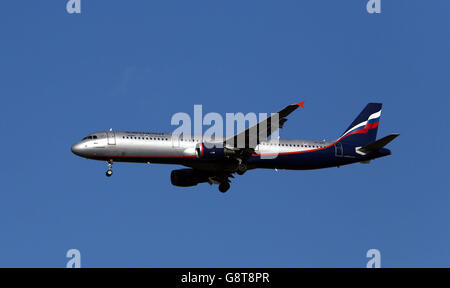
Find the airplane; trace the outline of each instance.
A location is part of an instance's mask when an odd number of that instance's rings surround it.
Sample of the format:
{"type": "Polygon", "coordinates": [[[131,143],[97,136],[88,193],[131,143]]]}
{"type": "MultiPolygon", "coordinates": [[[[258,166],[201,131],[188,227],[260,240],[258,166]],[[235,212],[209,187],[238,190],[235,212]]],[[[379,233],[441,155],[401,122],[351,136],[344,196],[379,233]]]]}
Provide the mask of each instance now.
{"type": "Polygon", "coordinates": [[[89,159],[106,161],[108,166],[106,176],[111,177],[114,162],[152,163],[159,164],[176,164],[190,167],[172,171],[170,176],[171,182],[174,186],[185,187],[195,186],[201,183],[218,184],[219,191],[225,193],[230,189],[230,178],[234,178],[234,174],[242,175],[248,170],[260,168],[271,169],[304,170],[337,167],[354,163],[369,163],[371,160],[391,155],[391,151],[384,147],[400,134],[391,134],[380,139],[376,140],[382,105],[381,103],[369,103],[356,118],[339,138],[334,141],[275,139],[270,138],[271,134],[278,129],[283,128],[288,116],[299,107],[303,107],[304,101],[296,104],[292,104],[246,130],[228,138],[222,137],[216,138],[213,143],[206,142],[204,137],[200,135],[174,135],[170,133],[161,133],[118,131],[109,130],[90,134],[71,147],[71,151],[76,155],[89,159]]]}

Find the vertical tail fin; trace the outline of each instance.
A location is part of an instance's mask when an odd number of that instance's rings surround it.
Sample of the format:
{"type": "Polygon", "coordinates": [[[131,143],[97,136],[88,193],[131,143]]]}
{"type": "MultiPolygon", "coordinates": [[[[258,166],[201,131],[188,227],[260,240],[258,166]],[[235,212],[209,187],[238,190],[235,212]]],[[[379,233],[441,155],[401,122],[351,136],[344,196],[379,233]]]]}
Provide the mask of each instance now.
{"type": "Polygon", "coordinates": [[[377,133],[381,113],[382,103],[369,103],[352,123],[338,140],[344,142],[353,144],[356,146],[363,146],[375,141],[377,133]]]}

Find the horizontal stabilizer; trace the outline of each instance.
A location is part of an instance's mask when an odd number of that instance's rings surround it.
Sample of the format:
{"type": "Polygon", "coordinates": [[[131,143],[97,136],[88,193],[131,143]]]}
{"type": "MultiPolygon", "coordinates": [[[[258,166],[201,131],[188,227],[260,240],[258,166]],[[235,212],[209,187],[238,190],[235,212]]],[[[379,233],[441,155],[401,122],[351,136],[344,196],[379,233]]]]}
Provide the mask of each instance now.
{"type": "Polygon", "coordinates": [[[384,137],[376,141],[362,147],[357,150],[363,153],[369,153],[374,152],[379,150],[385,146],[397,137],[400,135],[398,134],[391,134],[389,135],[384,137]]]}

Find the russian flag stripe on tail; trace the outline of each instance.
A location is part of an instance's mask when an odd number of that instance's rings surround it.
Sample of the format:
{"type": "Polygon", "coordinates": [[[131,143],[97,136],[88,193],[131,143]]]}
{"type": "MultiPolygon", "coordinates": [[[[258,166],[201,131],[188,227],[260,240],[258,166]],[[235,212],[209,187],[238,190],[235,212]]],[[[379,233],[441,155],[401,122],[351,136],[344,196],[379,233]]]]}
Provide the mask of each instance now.
{"type": "Polygon", "coordinates": [[[353,144],[356,146],[363,146],[372,142],[376,140],[377,131],[381,114],[382,103],[369,103],[347,129],[337,141],[341,141],[353,144]]]}

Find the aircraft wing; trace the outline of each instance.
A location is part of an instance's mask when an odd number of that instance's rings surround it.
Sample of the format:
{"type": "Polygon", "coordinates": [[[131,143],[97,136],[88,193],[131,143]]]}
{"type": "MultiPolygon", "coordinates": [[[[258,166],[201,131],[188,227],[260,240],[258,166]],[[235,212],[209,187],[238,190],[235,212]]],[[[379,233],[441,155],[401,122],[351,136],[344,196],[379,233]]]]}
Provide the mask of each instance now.
{"type": "Polygon", "coordinates": [[[225,147],[231,147],[244,150],[253,149],[262,141],[266,141],[272,132],[276,131],[281,128],[283,128],[284,123],[287,121],[287,116],[289,115],[299,107],[303,107],[304,100],[299,103],[288,105],[277,113],[274,114],[264,120],[242,132],[226,139],[224,143],[225,147]]]}

